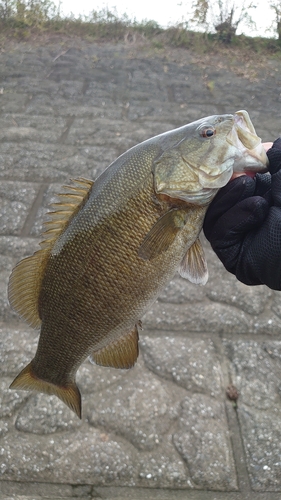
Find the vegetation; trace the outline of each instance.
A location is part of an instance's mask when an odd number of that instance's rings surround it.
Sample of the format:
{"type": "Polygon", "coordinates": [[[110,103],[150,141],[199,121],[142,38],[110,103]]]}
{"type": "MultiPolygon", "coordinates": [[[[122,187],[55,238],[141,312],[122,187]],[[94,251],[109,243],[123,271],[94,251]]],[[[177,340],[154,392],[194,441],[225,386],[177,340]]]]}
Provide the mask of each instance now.
{"type": "Polygon", "coordinates": [[[124,14],[120,17],[114,9],[110,11],[106,8],[99,11],[94,11],[87,16],[76,18],[72,15],[66,18],[61,15],[59,6],[55,5],[51,0],[0,0],[0,40],[15,38],[21,40],[37,36],[43,33],[51,35],[55,33],[99,40],[108,39],[115,41],[125,40],[132,41],[138,39],[149,40],[154,48],[159,49],[167,45],[171,46],[192,48],[196,51],[207,52],[220,45],[230,44],[236,48],[258,52],[270,52],[280,53],[281,43],[281,0],[271,0],[270,6],[276,12],[276,26],[279,37],[275,39],[246,37],[244,35],[236,36],[236,30],[241,21],[251,23],[248,9],[253,8],[252,4],[245,2],[238,11],[234,0],[220,0],[214,3],[203,0],[194,0],[193,7],[193,18],[176,26],[166,29],[161,28],[155,21],[136,22],[124,14]],[[201,27],[201,31],[196,30],[194,24],[201,27]],[[214,5],[219,8],[216,12],[214,5]]]}
{"type": "Polygon", "coordinates": [[[274,11],[275,15],[275,24],[274,28],[276,29],[278,36],[279,41],[281,42],[281,0],[274,0],[276,1],[271,1],[269,5],[274,11]]]}
{"type": "Polygon", "coordinates": [[[234,0],[219,0],[215,2],[210,2],[206,0],[195,0],[193,7],[193,21],[200,26],[204,26],[207,31],[215,29],[219,39],[226,43],[230,43],[235,35],[239,25],[242,23],[250,27],[254,25],[251,16],[249,12],[257,6],[250,1],[245,0],[241,3],[234,0]]]}

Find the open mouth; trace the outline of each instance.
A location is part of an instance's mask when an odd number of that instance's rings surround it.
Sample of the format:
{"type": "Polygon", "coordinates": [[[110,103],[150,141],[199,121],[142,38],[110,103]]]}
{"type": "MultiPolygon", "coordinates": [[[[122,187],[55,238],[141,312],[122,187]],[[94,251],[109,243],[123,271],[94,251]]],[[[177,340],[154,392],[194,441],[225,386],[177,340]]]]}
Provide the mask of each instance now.
{"type": "Polygon", "coordinates": [[[236,111],[234,118],[234,124],[230,132],[227,137],[227,141],[231,144],[236,147],[239,153],[234,165],[234,172],[243,172],[252,177],[254,176],[256,172],[263,172],[267,171],[268,159],[260,138],[257,135],[248,113],[244,110],[236,111]]]}

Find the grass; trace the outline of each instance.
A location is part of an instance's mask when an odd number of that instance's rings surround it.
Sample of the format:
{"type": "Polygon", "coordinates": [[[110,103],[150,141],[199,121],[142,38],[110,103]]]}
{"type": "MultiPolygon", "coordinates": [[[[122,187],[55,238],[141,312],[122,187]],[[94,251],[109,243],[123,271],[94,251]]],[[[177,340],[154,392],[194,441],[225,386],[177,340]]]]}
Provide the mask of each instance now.
{"type": "Polygon", "coordinates": [[[220,40],[217,34],[202,33],[189,30],[185,24],[163,29],[155,21],[149,20],[138,22],[130,19],[126,14],[119,16],[115,10],[111,11],[106,8],[99,11],[94,11],[88,16],[76,18],[72,16],[66,18],[61,16],[59,10],[51,0],[0,0],[0,42],[2,46],[8,40],[26,41],[40,38],[43,35],[51,38],[55,34],[82,38],[87,40],[119,42],[124,41],[146,41],[155,51],[161,51],[166,47],[191,49],[198,54],[209,54],[225,52],[236,52],[246,54],[254,54],[266,57],[268,55],[280,58],[281,52],[281,45],[279,40],[259,37],[249,37],[242,35],[233,37],[231,44],[227,44],[220,40]]]}

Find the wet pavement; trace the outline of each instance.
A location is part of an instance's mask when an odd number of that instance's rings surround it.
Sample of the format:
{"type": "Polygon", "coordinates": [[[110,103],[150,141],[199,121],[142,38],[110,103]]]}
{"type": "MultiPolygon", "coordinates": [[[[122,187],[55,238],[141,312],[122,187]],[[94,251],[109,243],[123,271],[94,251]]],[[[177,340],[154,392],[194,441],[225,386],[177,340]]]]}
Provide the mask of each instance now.
{"type": "Polygon", "coordinates": [[[263,141],[273,140],[281,133],[280,110],[281,63],[273,59],[255,70],[250,58],[240,64],[214,55],[202,57],[184,49],[154,50],[144,43],[102,44],[59,38],[47,43],[20,43],[7,46],[0,54],[0,313],[0,500],[15,498],[26,500],[72,498],[180,500],[279,500],[281,493],[281,309],[280,294],[263,287],[247,287],[228,274],[205,242],[210,279],[205,287],[197,287],[176,276],[143,319],[138,364],[128,372],[94,366],[87,360],[80,369],[77,378],[83,397],[83,417],[81,421],[55,397],[7,389],[13,377],[32,359],[39,334],[26,326],[9,307],[6,292],[8,277],[16,262],[37,250],[46,209],[69,178],[85,176],[93,179],[121,153],[142,140],[210,114],[231,113],[239,109],[247,109],[263,141]],[[237,388],[239,395],[237,403],[226,398],[226,389],[231,384],[237,388]]]}

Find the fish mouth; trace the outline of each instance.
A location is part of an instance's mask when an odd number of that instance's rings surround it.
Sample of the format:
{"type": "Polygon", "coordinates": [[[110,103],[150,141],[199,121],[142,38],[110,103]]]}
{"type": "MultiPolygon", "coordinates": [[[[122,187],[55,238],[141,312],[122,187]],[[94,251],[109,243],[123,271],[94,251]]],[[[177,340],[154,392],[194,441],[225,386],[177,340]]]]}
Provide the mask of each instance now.
{"type": "Polygon", "coordinates": [[[238,150],[234,163],[233,170],[235,172],[242,172],[252,176],[257,172],[266,172],[268,165],[268,159],[260,138],[257,135],[254,127],[247,111],[243,110],[235,112],[234,119],[234,123],[232,129],[229,133],[226,140],[238,150]]]}

